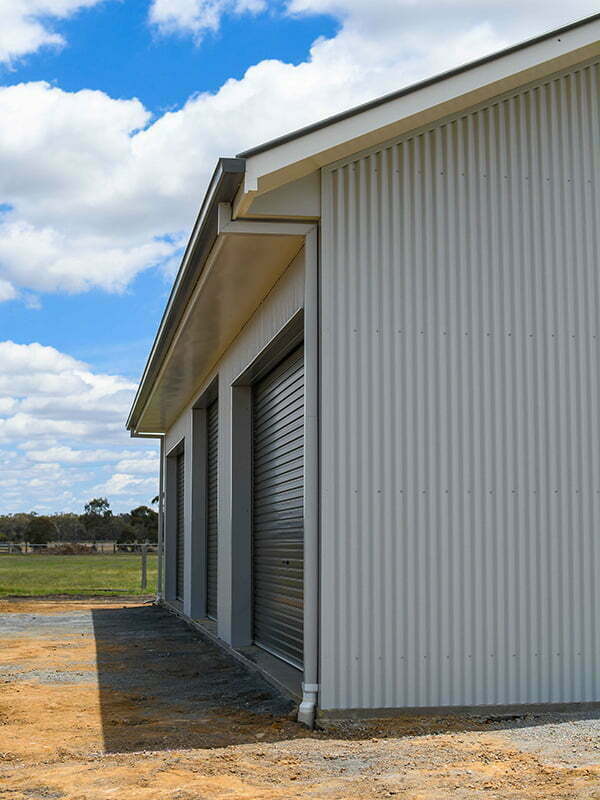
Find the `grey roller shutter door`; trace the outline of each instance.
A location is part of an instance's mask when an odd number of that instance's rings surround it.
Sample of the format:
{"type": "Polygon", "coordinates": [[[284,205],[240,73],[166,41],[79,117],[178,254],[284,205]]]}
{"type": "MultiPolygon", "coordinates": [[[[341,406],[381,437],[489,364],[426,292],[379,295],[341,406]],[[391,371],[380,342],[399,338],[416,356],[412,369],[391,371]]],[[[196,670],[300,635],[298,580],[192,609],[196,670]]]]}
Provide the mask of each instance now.
{"type": "Polygon", "coordinates": [[[303,514],[304,492],[304,350],[302,346],[253,387],[253,622],[255,643],[298,667],[303,665],[303,514]]]}
{"type": "Polygon", "coordinates": [[[184,457],[184,453],[180,453],[176,458],[176,504],[177,508],[176,517],[176,599],[183,602],[184,584],[184,484],[185,478],[184,457]]]}
{"type": "Polygon", "coordinates": [[[207,615],[213,619],[217,618],[218,550],[218,527],[217,510],[218,488],[218,402],[214,401],[207,409],[207,492],[206,519],[207,541],[207,615]]]}

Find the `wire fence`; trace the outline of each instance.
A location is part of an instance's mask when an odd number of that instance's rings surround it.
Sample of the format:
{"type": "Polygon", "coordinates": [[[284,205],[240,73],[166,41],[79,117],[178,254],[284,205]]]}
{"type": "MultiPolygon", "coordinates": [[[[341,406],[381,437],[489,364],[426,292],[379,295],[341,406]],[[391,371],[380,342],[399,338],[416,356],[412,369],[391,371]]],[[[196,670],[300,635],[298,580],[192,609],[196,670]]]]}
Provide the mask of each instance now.
{"type": "Polygon", "coordinates": [[[128,542],[124,543],[118,542],[62,542],[51,542],[42,544],[26,542],[0,542],[0,555],[7,554],[21,554],[25,555],[42,554],[99,554],[150,553],[157,553],[157,545],[153,543],[128,542]]]}

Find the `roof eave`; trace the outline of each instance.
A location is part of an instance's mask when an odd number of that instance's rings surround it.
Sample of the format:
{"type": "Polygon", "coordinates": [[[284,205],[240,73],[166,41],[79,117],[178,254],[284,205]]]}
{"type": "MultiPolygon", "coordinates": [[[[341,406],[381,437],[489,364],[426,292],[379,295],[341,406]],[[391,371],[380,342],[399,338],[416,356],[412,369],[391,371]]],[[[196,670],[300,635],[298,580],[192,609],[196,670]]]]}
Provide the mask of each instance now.
{"type": "Polygon", "coordinates": [[[364,151],[448,116],[463,112],[467,108],[512,91],[516,86],[525,85],[597,56],[600,51],[600,14],[596,14],[408,87],[246,151],[240,155],[247,160],[243,191],[249,196],[257,196],[347,157],[364,151]]]}
{"type": "Polygon", "coordinates": [[[239,158],[248,159],[272,149],[305,136],[309,134],[381,106],[428,87],[518,52],[532,46],[596,21],[600,21],[600,12],[523,41],[473,61],[464,64],[405,87],[321,120],[263,143],[238,154],[239,158]]]}
{"type": "Polygon", "coordinates": [[[135,433],[153,384],[162,364],[194,288],[202,272],[206,260],[216,240],[218,232],[218,209],[220,203],[232,203],[243,180],[245,169],[245,158],[220,158],[211,179],[185,251],[136,394],[126,424],[127,429],[135,433]]]}

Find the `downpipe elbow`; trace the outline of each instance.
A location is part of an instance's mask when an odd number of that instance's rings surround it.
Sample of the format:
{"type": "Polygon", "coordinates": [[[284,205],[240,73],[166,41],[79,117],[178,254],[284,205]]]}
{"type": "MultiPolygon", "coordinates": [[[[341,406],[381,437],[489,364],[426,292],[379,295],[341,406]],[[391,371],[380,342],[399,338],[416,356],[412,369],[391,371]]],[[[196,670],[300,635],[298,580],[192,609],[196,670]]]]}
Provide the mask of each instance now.
{"type": "Polygon", "coordinates": [[[302,700],[299,706],[297,720],[311,730],[315,727],[317,703],[319,687],[319,684],[309,684],[303,683],[302,686],[303,693],[302,700]]]}

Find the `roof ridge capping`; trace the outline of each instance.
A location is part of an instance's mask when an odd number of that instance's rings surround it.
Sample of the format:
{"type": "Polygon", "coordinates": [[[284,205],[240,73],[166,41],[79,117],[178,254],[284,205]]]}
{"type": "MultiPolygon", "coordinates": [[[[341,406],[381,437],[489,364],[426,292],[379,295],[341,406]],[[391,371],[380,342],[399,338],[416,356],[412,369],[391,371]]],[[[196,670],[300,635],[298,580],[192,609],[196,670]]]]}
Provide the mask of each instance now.
{"type": "Polygon", "coordinates": [[[535,36],[489,54],[473,61],[468,62],[415,83],[386,94],[290,132],[239,153],[237,157],[247,159],[327,127],[383,105],[438,83],[517,52],[560,35],[600,20],[599,12],[535,36]]]}

